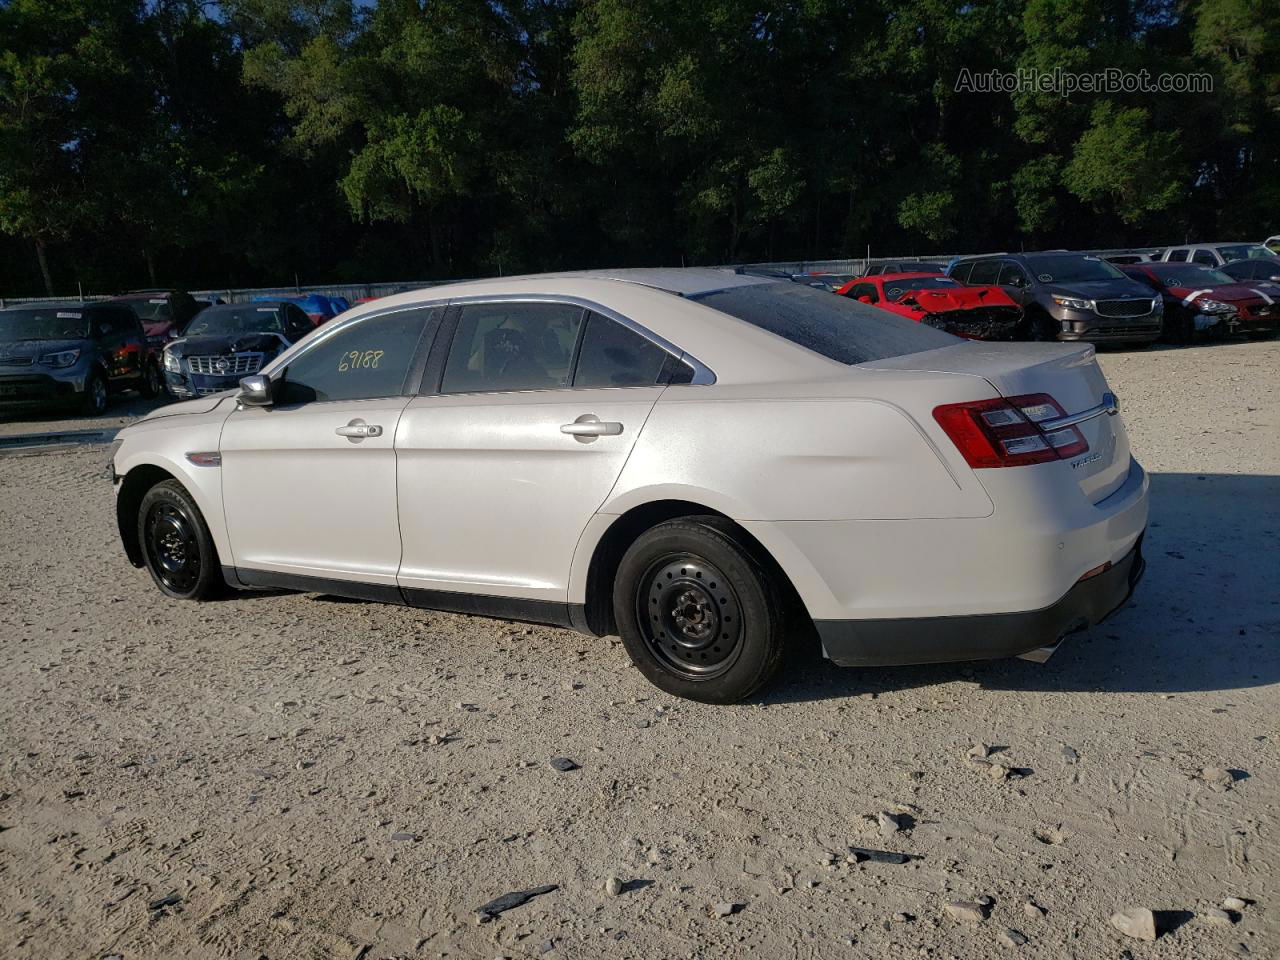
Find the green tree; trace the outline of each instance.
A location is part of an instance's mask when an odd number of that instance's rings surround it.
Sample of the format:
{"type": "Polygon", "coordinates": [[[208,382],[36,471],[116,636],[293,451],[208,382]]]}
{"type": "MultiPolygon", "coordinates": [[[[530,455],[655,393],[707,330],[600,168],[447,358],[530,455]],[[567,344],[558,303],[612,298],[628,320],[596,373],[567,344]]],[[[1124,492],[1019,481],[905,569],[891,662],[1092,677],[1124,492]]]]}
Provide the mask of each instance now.
{"type": "Polygon", "coordinates": [[[1075,145],[1073,156],[1063,172],[1063,183],[1078,197],[1104,212],[1114,211],[1126,224],[1140,224],[1151,214],[1167,209],[1183,195],[1185,183],[1176,133],[1153,130],[1149,113],[1141,108],[1118,109],[1108,100],[1094,106],[1090,127],[1075,145]]]}

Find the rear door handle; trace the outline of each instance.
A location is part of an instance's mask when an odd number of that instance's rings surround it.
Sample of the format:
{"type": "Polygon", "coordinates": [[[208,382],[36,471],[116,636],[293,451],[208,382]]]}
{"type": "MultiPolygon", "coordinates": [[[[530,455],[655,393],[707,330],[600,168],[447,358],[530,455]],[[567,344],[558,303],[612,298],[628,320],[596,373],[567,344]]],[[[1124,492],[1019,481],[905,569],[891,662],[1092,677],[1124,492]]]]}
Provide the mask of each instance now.
{"type": "Polygon", "coordinates": [[[378,437],[382,435],[383,429],[380,425],[367,424],[363,419],[352,419],[347,425],[336,427],[335,434],[348,438],[351,442],[356,443],[366,438],[373,437],[378,437]]]}
{"type": "Polygon", "coordinates": [[[561,425],[560,432],[573,436],[581,442],[591,442],[601,436],[611,436],[620,435],[623,431],[623,423],[614,421],[601,421],[595,414],[585,414],[578,417],[574,422],[561,425]]]}

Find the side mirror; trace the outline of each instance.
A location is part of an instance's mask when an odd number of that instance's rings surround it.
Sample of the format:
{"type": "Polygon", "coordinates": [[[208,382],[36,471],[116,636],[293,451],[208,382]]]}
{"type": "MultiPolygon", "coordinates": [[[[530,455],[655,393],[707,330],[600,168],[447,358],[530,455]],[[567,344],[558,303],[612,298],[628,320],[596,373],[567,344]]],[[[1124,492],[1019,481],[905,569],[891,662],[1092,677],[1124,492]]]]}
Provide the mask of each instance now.
{"type": "Polygon", "coordinates": [[[863,294],[857,298],[858,302],[866,304],[872,304],[871,296],[863,294]]]}
{"type": "Polygon", "coordinates": [[[248,406],[268,406],[272,404],[272,382],[268,377],[261,375],[251,375],[240,380],[240,390],[237,396],[237,401],[241,404],[248,406]]]}

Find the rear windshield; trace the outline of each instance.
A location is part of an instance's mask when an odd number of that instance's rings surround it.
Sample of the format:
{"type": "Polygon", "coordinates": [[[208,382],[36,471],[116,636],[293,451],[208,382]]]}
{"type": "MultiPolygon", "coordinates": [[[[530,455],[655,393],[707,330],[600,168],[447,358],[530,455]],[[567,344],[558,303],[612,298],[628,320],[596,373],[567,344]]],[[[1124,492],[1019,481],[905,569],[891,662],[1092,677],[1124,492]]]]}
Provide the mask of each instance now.
{"type": "Polygon", "coordinates": [[[127,298],[116,298],[116,302],[123,303],[131,307],[141,320],[148,322],[156,322],[172,320],[172,314],[167,297],[140,296],[127,298]]]}
{"type": "Polygon", "coordinates": [[[761,283],[695,295],[688,298],[765,330],[840,363],[855,364],[926,351],[960,343],[960,339],[884,310],[871,307],[815,288],[787,283],[761,283]]]}
{"type": "Polygon", "coordinates": [[[87,312],[75,306],[56,307],[46,308],[31,308],[0,311],[0,341],[83,339],[89,337],[90,320],[87,312]]]}

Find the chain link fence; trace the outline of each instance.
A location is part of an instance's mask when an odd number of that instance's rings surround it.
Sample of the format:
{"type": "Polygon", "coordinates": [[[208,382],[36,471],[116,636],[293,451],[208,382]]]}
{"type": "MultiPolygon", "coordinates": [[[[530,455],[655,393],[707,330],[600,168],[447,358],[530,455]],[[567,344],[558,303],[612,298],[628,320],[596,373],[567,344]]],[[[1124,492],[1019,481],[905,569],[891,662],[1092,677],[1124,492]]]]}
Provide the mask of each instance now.
{"type": "MultiPolygon", "coordinates": [[[[253,288],[213,288],[189,291],[196,299],[234,303],[274,297],[301,297],[312,293],[333,297],[342,297],[352,303],[360,299],[373,298],[460,281],[423,280],[395,282],[323,284],[304,286],[291,285],[253,288]]],[[[925,262],[945,267],[959,257],[996,256],[1010,251],[992,251],[984,253],[911,255],[815,260],[780,261],[719,265],[723,269],[738,269],[792,276],[812,274],[859,276],[876,264],[903,262],[925,262]]],[[[0,298],[0,308],[17,304],[74,300],[83,302],[107,299],[108,295],[93,294],[64,297],[30,297],[0,298]]],[[[1166,247],[1135,247],[1100,250],[1064,251],[1100,256],[1131,254],[1159,255],[1166,247]]]]}

